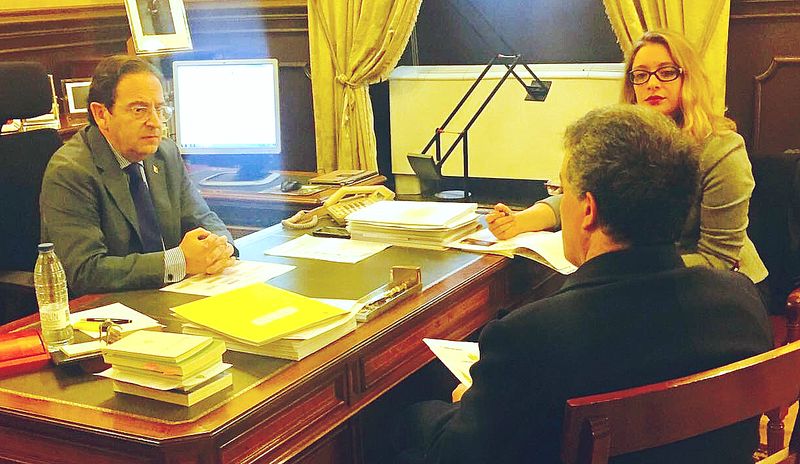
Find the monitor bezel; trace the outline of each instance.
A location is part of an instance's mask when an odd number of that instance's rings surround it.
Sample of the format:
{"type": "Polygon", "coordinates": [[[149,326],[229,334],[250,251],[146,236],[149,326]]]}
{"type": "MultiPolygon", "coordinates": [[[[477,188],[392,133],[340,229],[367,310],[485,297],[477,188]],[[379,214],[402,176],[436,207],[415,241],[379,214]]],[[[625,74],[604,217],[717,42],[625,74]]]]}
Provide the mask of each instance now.
{"type": "MultiPolygon", "coordinates": [[[[282,148],[280,113],[279,70],[279,61],[275,58],[249,58],[246,59],[185,60],[173,62],[173,98],[175,109],[175,134],[176,142],[182,155],[220,156],[231,155],[270,155],[281,154],[282,148]],[[275,98],[274,113],[276,144],[265,147],[184,147],[181,139],[180,100],[178,77],[180,68],[204,66],[254,65],[272,65],[274,92],[275,98]]],[[[230,115],[226,116],[235,119],[237,115],[230,115]]]]}

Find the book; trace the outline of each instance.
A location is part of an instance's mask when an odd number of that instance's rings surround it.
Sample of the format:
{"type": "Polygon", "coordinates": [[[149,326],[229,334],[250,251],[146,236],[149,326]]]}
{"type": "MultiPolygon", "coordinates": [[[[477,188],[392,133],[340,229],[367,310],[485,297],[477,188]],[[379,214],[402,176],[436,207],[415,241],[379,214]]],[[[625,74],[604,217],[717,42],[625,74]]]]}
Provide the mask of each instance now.
{"type": "Polygon", "coordinates": [[[290,291],[262,283],[258,283],[195,301],[173,308],[175,314],[185,320],[237,341],[257,345],[263,345],[292,333],[323,323],[331,319],[348,313],[348,311],[290,291]]]}
{"type": "Polygon", "coordinates": [[[175,389],[169,390],[159,390],[143,386],[116,380],[113,381],[113,390],[116,392],[129,394],[184,406],[191,406],[233,385],[233,378],[231,373],[227,372],[215,377],[204,383],[197,386],[190,390],[175,389]]]}
{"type": "Polygon", "coordinates": [[[548,231],[524,232],[510,239],[502,240],[498,239],[487,229],[482,229],[474,233],[448,244],[449,247],[475,252],[496,254],[508,257],[519,255],[539,262],[553,269],[562,274],[570,274],[578,268],[568,261],[564,255],[563,242],[561,231],[553,232],[548,231]]]}
{"type": "MultiPolygon", "coordinates": [[[[244,343],[229,339],[225,339],[226,347],[232,351],[298,361],[313,353],[355,330],[357,325],[354,314],[350,314],[324,325],[299,332],[261,346],[244,343]]],[[[217,335],[203,328],[190,324],[185,324],[182,329],[183,333],[202,335],[217,335]]]]}
{"type": "Polygon", "coordinates": [[[359,170],[335,170],[335,171],[317,176],[309,180],[309,183],[314,184],[337,185],[343,186],[352,184],[378,175],[377,171],[359,170]]]}
{"type": "Polygon", "coordinates": [[[8,376],[35,371],[49,364],[51,357],[38,331],[30,329],[0,335],[0,377],[8,376]]]}
{"type": "Polygon", "coordinates": [[[179,363],[167,362],[162,362],[150,359],[144,359],[134,356],[106,351],[104,354],[104,361],[116,367],[146,371],[167,376],[176,376],[183,377],[190,376],[207,368],[215,363],[219,362],[227,347],[224,341],[218,340],[213,340],[210,344],[189,358],[179,363]]]}
{"type": "Polygon", "coordinates": [[[213,338],[164,332],[139,331],[131,334],[114,343],[106,345],[103,349],[103,355],[109,363],[113,364],[106,356],[124,356],[141,360],[169,364],[179,364],[202,350],[213,342],[213,338]]]}
{"type": "Polygon", "coordinates": [[[161,375],[157,373],[135,369],[130,369],[119,366],[114,366],[101,372],[96,375],[159,390],[183,389],[187,390],[203,383],[229,369],[233,365],[222,362],[220,358],[212,365],[199,372],[187,377],[174,377],[161,375]]]}
{"type": "Polygon", "coordinates": [[[460,382],[468,387],[472,385],[472,379],[469,370],[474,363],[478,361],[480,356],[478,342],[473,342],[455,341],[425,338],[423,340],[430,349],[455,376],[460,382]]]}

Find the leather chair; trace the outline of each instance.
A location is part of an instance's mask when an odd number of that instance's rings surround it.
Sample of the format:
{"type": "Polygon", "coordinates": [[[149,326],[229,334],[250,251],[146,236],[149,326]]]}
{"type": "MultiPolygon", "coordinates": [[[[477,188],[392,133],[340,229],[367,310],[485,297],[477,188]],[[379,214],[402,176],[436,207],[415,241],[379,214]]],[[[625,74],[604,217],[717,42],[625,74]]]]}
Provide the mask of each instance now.
{"type": "Polygon", "coordinates": [[[770,312],[773,316],[773,320],[776,333],[776,347],[786,342],[800,339],[800,244],[800,155],[789,150],[785,153],[753,155],[752,166],[756,185],[751,199],[748,232],[769,272],[768,281],[771,293],[770,312]]]}
{"type": "MultiPolygon", "coordinates": [[[[47,128],[0,135],[0,195],[3,205],[0,223],[0,322],[4,323],[36,311],[35,293],[33,289],[33,271],[40,235],[39,197],[44,171],[51,156],[63,144],[56,129],[47,128]]],[[[52,108],[52,93],[49,78],[40,64],[27,62],[0,62],[0,120],[31,118],[50,112],[52,108]]]]}
{"type": "MultiPolygon", "coordinates": [[[[800,392],[800,341],[732,364],[679,379],[613,392],[567,400],[562,438],[562,461],[566,464],[605,464],[612,457],[662,446],[725,427],[765,413],[772,420],[778,416],[780,407],[796,401],[800,392]]],[[[792,462],[800,445],[800,430],[795,428],[788,448],[784,448],[783,430],[768,432],[768,457],[758,463],[792,462]]]]}

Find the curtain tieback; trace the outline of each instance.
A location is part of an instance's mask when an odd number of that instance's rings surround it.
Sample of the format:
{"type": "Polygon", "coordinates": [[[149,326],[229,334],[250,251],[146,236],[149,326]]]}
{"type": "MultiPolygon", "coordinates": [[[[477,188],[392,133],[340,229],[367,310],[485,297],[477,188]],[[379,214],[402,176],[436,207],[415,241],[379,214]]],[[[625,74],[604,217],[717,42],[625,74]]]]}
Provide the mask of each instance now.
{"type": "Polygon", "coordinates": [[[362,85],[354,83],[348,80],[346,75],[344,74],[338,74],[336,77],[336,81],[341,84],[343,85],[354,89],[359,87],[362,85]]]}

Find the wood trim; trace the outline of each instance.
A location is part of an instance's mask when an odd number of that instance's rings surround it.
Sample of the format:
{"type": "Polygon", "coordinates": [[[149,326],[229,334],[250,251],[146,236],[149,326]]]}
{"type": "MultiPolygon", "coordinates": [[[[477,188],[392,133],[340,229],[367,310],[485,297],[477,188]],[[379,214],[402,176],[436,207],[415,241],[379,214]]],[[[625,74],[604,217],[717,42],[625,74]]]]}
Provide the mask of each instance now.
{"type": "Polygon", "coordinates": [[[753,151],[760,154],[761,148],[761,119],[763,112],[763,107],[762,100],[764,88],[771,78],[775,76],[780,68],[795,65],[800,65],[800,56],[774,56],[767,69],[760,74],[755,76],[753,127],[753,151]]]}
{"type": "Polygon", "coordinates": [[[800,3],[795,0],[735,0],[731,3],[730,20],[734,21],[763,20],[800,17],[800,3]]]}

